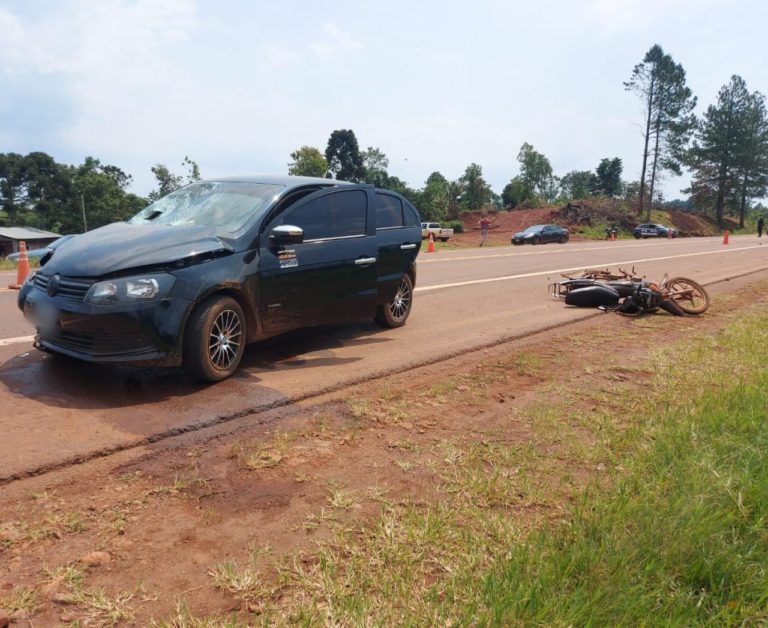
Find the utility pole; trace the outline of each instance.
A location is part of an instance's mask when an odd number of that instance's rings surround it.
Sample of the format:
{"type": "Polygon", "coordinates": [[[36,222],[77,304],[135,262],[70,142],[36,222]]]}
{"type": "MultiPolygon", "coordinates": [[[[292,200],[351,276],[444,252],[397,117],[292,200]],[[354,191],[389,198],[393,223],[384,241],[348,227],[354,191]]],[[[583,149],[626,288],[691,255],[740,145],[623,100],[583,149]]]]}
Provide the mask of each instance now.
{"type": "Polygon", "coordinates": [[[84,195],[81,191],[81,208],[83,224],[83,232],[87,232],[88,231],[84,199],[84,195]]]}

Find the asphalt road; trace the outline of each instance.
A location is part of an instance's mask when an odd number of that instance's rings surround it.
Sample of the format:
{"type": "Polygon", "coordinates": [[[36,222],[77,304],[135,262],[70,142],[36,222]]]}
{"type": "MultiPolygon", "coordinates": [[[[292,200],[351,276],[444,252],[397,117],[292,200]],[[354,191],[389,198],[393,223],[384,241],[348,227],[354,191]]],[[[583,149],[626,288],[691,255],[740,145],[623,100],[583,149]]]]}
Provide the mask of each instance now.
{"type": "MultiPolygon", "coordinates": [[[[143,448],[162,436],[236,417],[246,413],[344,387],[349,384],[485,346],[594,315],[594,311],[569,308],[547,296],[547,284],[560,278],[560,273],[591,267],[621,266],[657,280],[664,274],[688,276],[706,284],[755,272],[755,279],[768,279],[768,239],[734,236],[726,247],[719,238],[570,243],[520,247],[499,247],[420,254],[414,309],[405,328],[384,331],[371,322],[298,331],[248,347],[240,372],[228,381],[206,386],[190,383],[179,370],[95,366],[41,354],[33,349],[29,337],[34,332],[15,306],[16,293],[0,289],[0,432],[3,436],[3,454],[0,458],[0,481],[129,447],[143,448]]],[[[719,284],[718,291],[728,290],[728,284],[719,284]]],[[[5,273],[0,273],[0,285],[5,285],[5,273]]]]}

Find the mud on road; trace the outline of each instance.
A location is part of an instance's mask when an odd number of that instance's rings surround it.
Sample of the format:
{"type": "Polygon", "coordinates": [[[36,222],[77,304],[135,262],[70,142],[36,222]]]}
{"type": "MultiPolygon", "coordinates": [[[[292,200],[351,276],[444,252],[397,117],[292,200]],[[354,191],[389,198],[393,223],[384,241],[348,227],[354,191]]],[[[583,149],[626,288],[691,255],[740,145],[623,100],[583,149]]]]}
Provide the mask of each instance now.
{"type": "MultiPolygon", "coordinates": [[[[608,463],[601,455],[598,416],[612,416],[616,429],[621,427],[621,405],[616,396],[624,389],[638,388],[654,375],[644,366],[651,352],[694,334],[715,334],[737,314],[755,306],[755,286],[743,278],[740,289],[715,299],[711,310],[701,318],[678,319],[662,314],[632,320],[611,314],[363,384],[304,403],[279,408],[162,442],[139,458],[115,456],[9,484],[0,490],[0,609],[31,625],[52,625],[83,622],[147,625],[152,618],[171,621],[180,617],[236,617],[241,623],[286,622],[314,593],[295,573],[313,571],[321,547],[338,542],[341,534],[361,535],[375,523],[384,509],[402,506],[427,510],[444,498],[458,467],[471,463],[480,483],[495,472],[479,451],[500,447],[513,453],[513,472],[524,478],[514,491],[498,495],[478,490],[490,513],[501,510],[520,530],[565,516],[563,506],[578,496],[588,481],[599,478],[608,463]],[[242,573],[244,564],[258,570],[258,584],[250,588],[226,574],[242,573]]],[[[758,289],[761,308],[768,300],[764,283],[758,289]]],[[[432,568],[425,573],[425,583],[442,576],[432,568]]]]}

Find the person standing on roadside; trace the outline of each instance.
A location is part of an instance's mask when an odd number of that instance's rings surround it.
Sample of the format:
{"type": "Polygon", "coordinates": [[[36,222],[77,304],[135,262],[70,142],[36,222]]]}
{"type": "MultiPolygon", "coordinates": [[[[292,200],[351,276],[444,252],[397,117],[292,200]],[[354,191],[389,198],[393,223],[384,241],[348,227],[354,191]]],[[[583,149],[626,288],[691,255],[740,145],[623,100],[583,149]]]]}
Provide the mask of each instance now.
{"type": "Polygon", "coordinates": [[[761,237],[762,235],[763,230],[764,226],[764,220],[762,216],[757,220],[757,225],[758,237],[761,237]]]}
{"type": "Polygon", "coordinates": [[[486,242],[488,237],[491,221],[486,214],[483,214],[481,218],[478,222],[481,232],[481,239],[480,246],[482,247],[486,242]]]}

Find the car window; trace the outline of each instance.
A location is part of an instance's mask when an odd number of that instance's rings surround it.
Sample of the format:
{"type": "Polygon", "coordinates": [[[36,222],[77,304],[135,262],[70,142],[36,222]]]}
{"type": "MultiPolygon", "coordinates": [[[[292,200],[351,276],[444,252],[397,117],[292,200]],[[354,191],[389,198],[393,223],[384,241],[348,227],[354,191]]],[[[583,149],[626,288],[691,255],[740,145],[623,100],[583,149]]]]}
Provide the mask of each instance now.
{"type": "Polygon", "coordinates": [[[273,224],[272,227],[284,224],[296,225],[304,230],[304,240],[312,240],[363,235],[366,231],[367,198],[365,192],[357,190],[335,192],[319,197],[299,206],[291,208],[281,214],[273,224]]]}
{"type": "Polygon", "coordinates": [[[403,210],[402,203],[399,198],[386,194],[376,193],[375,197],[376,219],[376,223],[377,229],[403,227],[403,210]]]}
{"type": "Polygon", "coordinates": [[[410,203],[406,202],[404,205],[404,225],[411,227],[418,225],[420,220],[419,214],[416,210],[410,203]]]}

